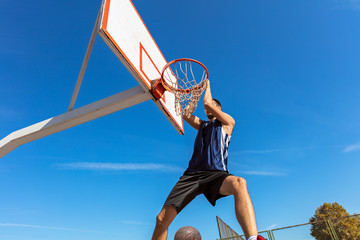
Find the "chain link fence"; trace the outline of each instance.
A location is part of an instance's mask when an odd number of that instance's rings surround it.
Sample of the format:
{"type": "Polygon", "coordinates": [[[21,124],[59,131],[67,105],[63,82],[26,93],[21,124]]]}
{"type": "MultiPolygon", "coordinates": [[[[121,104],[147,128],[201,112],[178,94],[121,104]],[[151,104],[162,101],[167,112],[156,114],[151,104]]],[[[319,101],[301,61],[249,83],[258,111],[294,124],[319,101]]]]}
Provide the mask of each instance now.
{"type": "MultiPolygon", "coordinates": [[[[290,239],[295,240],[317,240],[310,234],[311,230],[312,224],[321,224],[324,226],[323,230],[326,234],[326,240],[359,240],[359,239],[348,238],[344,239],[344,238],[340,239],[336,232],[336,227],[334,227],[334,219],[327,219],[329,220],[320,221],[311,223],[311,222],[279,228],[275,228],[258,232],[260,235],[269,240],[286,240],[290,239]]],[[[237,234],[233,229],[217,216],[217,223],[218,223],[220,239],[216,240],[245,240],[245,236],[237,234]]],[[[360,214],[355,214],[344,218],[356,218],[360,216],[360,214]]]]}

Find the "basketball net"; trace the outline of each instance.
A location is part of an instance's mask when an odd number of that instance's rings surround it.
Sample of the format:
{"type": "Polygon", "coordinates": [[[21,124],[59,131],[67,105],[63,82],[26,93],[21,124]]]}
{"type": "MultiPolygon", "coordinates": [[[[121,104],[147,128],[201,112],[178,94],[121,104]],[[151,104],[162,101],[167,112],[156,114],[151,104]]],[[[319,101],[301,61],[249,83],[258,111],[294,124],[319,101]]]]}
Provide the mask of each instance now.
{"type": "Polygon", "coordinates": [[[196,109],[199,101],[201,97],[207,86],[208,72],[205,66],[201,63],[195,60],[189,59],[178,59],[168,63],[164,68],[161,80],[163,85],[165,89],[175,94],[175,110],[177,115],[183,114],[189,118],[196,109]]]}

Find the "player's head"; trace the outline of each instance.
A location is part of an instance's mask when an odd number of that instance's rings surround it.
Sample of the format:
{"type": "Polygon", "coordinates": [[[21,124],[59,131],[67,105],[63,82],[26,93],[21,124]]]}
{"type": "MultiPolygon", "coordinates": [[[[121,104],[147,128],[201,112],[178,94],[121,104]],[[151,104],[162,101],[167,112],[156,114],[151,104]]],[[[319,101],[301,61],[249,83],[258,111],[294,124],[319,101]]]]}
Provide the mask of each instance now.
{"type": "Polygon", "coordinates": [[[221,110],[221,104],[219,100],[213,98],[213,102],[217,105],[216,106],[220,107],[221,110]]]}
{"type": "MultiPolygon", "coordinates": [[[[205,113],[208,118],[210,121],[214,119],[215,117],[213,114],[205,109],[205,113]]],[[[219,100],[212,98],[214,99],[212,99],[215,106],[217,106],[221,111],[221,104],[219,100]]]]}

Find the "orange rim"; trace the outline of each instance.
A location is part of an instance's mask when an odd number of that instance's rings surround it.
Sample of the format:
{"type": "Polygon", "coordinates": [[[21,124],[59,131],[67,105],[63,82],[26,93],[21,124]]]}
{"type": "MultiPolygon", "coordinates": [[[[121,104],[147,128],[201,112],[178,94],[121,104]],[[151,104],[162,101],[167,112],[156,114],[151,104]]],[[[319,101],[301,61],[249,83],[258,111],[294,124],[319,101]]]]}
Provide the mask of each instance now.
{"type": "Polygon", "coordinates": [[[167,91],[181,93],[186,94],[194,90],[200,89],[204,86],[206,78],[207,80],[209,75],[209,74],[207,69],[204,64],[196,60],[188,58],[179,58],[181,59],[176,59],[171,61],[165,65],[162,71],[161,78],[161,80],[162,84],[167,91]],[[199,64],[204,70],[206,74],[206,75],[203,81],[202,81],[201,85],[188,89],[181,89],[174,87],[170,85],[165,81],[164,76],[165,70],[171,66],[173,64],[177,62],[183,62],[181,61],[192,62],[199,64]]]}

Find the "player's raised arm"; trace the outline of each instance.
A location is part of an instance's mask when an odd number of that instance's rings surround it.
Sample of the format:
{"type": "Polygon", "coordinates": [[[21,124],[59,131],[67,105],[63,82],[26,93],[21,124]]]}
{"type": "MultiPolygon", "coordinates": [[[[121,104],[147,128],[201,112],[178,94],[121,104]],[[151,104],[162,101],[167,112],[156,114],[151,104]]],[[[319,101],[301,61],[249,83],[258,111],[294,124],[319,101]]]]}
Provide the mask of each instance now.
{"type": "Polygon", "coordinates": [[[183,119],[190,125],[197,130],[199,130],[200,126],[202,122],[202,120],[196,116],[191,114],[190,116],[187,114],[183,114],[183,119]]]}
{"type": "Polygon", "coordinates": [[[205,112],[210,120],[211,116],[215,117],[217,119],[222,123],[224,128],[226,132],[230,135],[232,134],[232,131],[235,125],[235,121],[230,115],[226,113],[221,110],[222,109],[220,104],[218,101],[214,101],[212,97],[209,80],[207,80],[207,85],[203,101],[205,112]]]}

